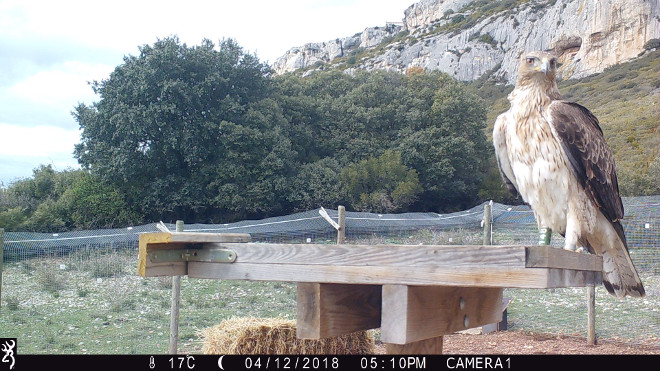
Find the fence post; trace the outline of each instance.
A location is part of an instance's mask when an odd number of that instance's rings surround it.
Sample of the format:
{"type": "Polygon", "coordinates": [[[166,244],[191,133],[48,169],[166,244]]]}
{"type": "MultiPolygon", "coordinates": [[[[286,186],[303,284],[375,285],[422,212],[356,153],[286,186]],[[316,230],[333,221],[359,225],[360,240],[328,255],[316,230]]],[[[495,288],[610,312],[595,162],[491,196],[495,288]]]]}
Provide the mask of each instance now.
{"type": "Polygon", "coordinates": [[[595,317],[595,285],[592,284],[587,286],[587,296],[588,318],[587,341],[588,345],[596,345],[595,317]]]}
{"type": "Polygon", "coordinates": [[[491,205],[492,201],[484,205],[483,228],[483,245],[491,245],[492,238],[491,221],[492,214],[491,205]]]}
{"type": "MultiPolygon", "coordinates": [[[[178,334],[179,316],[180,298],[181,276],[173,276],[172,279],[171,313],[170,330],[170,335],[169,354],[177,354],[178,346],[178,334]]],[[[184,222],[180,220],[176,220],[176,232],[183,232],[184,226],[184,222]]]]}
{"type": "Polygon", "coordinates": [[[343,206],[338,206],[338,221],[339,227],[337,231],[337,244],[343,244],[345,241],[345,234],[346,220],[345,207],[343,206]]]}

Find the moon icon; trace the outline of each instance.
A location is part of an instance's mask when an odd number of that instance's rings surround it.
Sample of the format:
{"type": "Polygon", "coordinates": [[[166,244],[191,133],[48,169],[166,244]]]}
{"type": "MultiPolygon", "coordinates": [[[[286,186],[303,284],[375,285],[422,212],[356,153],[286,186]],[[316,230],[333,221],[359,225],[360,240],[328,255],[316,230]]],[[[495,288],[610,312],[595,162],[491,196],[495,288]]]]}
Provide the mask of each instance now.
{"type": "Polygon", "coordinates": [[[223,355],[219,357],[218,362],[218,366],[221,370],[225,370],[224,369],[222,365],[222,362],[224,355],[223,355]]]}

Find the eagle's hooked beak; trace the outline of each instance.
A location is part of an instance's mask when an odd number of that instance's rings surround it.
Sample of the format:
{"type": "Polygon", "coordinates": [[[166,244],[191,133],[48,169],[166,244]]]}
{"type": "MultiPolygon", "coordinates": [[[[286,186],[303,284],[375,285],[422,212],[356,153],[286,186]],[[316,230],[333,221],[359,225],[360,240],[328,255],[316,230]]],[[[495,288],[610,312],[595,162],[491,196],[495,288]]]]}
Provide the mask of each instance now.
{"type": "Polygon", "coordinates": [[[540,66],[540,71],[547,75],[550,69],[550,63],[548,59],[543,57],[541,67],[540,66]]]}

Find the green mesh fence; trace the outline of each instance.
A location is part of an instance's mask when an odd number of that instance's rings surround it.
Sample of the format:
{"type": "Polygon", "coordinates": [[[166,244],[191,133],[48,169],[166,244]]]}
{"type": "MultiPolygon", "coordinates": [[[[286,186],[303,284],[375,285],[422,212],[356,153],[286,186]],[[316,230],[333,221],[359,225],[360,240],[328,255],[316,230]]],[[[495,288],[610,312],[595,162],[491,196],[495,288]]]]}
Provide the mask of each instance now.
{"type": "MultiPolygon", "coordinates": [[[[168,352],[171,278],[142,278],[137,273],[137,250],[139,233],[159,231],[153,224],[119,229],[69,232],[56,234],[17,232],[5,232],[0,313],[0,337],[17,337],[22,353],[101,354],[152,354],[168,352]]],[[[623,198],[626,215],[624,225],[632,257],[647,291],[646,298],[621,300],[608,295],[602,286],[596,289],[596,328],[598,340],[615,340],[628,343],[660,346],[660,196],[623,198]]],[[[223,319],[238,316],[285,317],[296,318],[295,283],[201,280],[182,277],[179,335],[180,352],[200,353],[201,345],[198,330],[217,324],[223,319]]],[[[471,209],[449,214],[423,213],[384,214],[346,212],[346,243],[473,245],[483,242],[483,204],[471,209]]],[[[511,299],[507,310],[509,330],[568,335],[585,336],[587,324],[586,291],[581,288],[547,290],[505,289],[504,296],[511,299]]],[[[336,242],[336,230],[315,210],[286,216],[226,224],[185,224],[185,231],[217,233],[250,233],[254,242],[331,243],[336,242]]],[[[533,214],[527,206],[510,206],[494,203],[492,207],[492,244],[534,245],[539,241],[533,214]]],[[[551,245],[562,246],[561,236],[553,235],[551,245]]],[[[337,221],[337,210],[326,210],[330,217],[337,221]]],[[[171,230],[175,230],[175,224],[165,224],[171,230]]]]}

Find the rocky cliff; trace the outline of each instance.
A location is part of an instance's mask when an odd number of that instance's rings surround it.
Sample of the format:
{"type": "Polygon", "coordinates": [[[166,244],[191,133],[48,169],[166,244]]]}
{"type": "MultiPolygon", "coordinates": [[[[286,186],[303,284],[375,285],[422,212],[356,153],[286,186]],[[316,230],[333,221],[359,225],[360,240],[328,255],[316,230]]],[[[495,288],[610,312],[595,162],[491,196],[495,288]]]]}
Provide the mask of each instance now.
{"type": "Polygon", "coordinates": [[[602,71],[608,67],[634,58],[660,42],[660,0],[503,0],[497,1],[475,0],[422,0],[406,9],[401,23],[369,28],[355,35],[321,43],[313,43],[292,49],[275,61],[273,67],[278,74],[300,69],[337,68],[347,69],[381,69],[401,71],[416,66],[431,70],[441,70],[461,80],[474,80],[488,72],[495,78],[511,83],[515,82],[518,58],[524,51],[551,49],[559,56],[562,63],[561,71],[563,78],[578,78],[602,71]]]}

